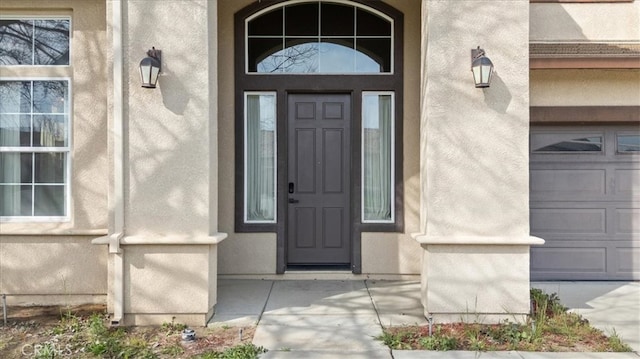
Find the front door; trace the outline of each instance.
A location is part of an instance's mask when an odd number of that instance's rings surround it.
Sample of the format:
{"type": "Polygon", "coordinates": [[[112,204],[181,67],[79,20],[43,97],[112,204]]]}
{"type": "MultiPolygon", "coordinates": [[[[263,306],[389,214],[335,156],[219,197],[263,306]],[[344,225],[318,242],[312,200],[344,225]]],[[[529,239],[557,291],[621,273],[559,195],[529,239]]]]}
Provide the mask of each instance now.
{"type": "Polygon", "coordinates": [[[351,97],[347,94],[294,94],[288,96],[288,197],[287,260],[288,265],[349,265],[351,256],[350,194],[351,180],[350,175],[351,163],[350,159],[351,97]]]}

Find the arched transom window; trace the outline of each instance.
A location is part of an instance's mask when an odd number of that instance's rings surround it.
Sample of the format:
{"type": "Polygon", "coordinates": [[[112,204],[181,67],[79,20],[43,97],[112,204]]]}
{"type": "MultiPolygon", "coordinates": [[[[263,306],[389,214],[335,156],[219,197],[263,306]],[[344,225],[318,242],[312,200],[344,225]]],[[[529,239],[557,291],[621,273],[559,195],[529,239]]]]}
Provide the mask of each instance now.
{"type": "Polygon", "coordinates": [[[393,73],[393,19],[370,8],[365,8],[359,4],[334,1],[295,1],[268,8],[246,19],[245,30],[247,35],[246,48],[246,72],[268,74],[358,74],[393,73]]]}

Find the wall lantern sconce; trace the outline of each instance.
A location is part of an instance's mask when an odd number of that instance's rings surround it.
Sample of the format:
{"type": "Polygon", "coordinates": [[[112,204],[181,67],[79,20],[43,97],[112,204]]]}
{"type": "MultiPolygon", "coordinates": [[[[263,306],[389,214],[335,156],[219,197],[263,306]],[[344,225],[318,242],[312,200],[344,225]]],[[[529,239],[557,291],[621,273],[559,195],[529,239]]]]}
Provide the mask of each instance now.
{"type": "Polygon", "coordinates": [[[486,88],[490,87],[491,78],[494,67],[490,59],[485,56],[485,51],[478,46],[477,49],[471,49],[471,62],[472,60],[471,68],[473,75],[476,88],[486,88]]]}
{"type": "Polygon", "coordinates": [[[147,88],[155,88],[161,68],[161,50],[156,50],[154,46],[153,48],[147,51],[147,56],[139,64],[142,83],[142,87],[147,88]]]}

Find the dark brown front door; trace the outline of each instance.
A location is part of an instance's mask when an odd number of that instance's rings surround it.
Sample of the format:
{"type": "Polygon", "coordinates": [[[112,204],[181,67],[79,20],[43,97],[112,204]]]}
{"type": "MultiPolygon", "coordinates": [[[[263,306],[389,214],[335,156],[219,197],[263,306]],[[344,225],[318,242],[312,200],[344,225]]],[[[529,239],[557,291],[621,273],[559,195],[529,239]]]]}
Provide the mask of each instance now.
{"type": "Polygon", "coordinates": [[[287,265],[350,265],[351,238],[350,211],[350,157],[351,97],[345,94],[296,94],[288,96],[288,204],[287,265]]]}

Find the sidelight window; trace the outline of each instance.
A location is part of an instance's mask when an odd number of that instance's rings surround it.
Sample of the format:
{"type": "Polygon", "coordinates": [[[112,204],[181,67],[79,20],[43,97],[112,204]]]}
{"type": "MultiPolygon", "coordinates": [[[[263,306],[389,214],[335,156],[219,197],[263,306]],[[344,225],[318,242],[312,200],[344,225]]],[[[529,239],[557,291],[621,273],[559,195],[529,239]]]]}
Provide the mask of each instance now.
{"type": "Polygon", "coordinates": [[[276,94],[271,92],[246,92],[245,97],[245,123],[244,146],[245,188],[244,192],[245,204],[244,220],[248,223],[276,223],[276,217],[276,98],[276,94]]]}
{"type": "Polygon", "coordinates": [[[393,93],[386,92],[382,93],[364,92],[362,103],[362,221],[366,223],[389,223],[394,222],[394,124],[393,93]]]}

